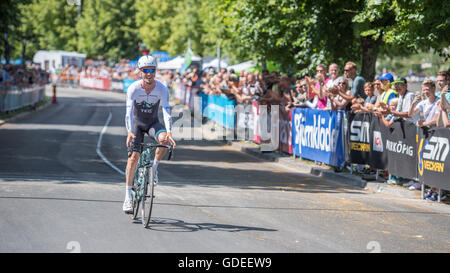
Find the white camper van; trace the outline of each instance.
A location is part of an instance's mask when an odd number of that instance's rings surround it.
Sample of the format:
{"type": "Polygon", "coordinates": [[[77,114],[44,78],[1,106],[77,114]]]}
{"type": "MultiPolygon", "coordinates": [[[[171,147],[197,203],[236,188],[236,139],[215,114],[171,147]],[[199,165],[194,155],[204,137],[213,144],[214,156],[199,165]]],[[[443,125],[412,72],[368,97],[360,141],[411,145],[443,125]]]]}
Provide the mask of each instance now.
{"type": "Polygon", "coordinates": [[[79,53],[75,52],[70,52],[55,50],[40,50],[33,56],[33,62],[40,64],[41,68],[49,72],[54,72],[55,70],[63,68],[66,64],[70,65],[74,65],[76,67],[82,67],[86,58],[86,54],[79,53]]]}

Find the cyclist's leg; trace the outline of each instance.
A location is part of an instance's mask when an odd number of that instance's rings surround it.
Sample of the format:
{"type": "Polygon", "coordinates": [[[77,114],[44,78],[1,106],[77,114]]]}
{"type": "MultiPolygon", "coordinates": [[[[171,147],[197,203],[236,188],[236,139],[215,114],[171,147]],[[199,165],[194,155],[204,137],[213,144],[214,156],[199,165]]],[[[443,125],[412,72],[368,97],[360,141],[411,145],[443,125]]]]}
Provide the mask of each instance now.
{"type": "MultiPolygon", "coordinates": [[[[167,145],[170,143],[166,140],[166,136],[167,134],[165,128],[160,122],[153,124],[149,132],[149,135],[154,137],[158,144],[162,144],[167,145]]],[[[158,163],[164,157],[167,151],[167,148],[164,148],[158,147],[155,152],[155,159],[158,163]]]]}
{"type": "Polygon", "coordinates": [[[130,154],[127,160],[126,173],[126,186],[133,186],[133,182],[136,166],[139,160],[140,155],[142,152],[142,145],[144,137],[144,133],[146,133],[138,126],[136,126],[136,127],[133,131],[136,137],[131,143],[130,146],[131,156],[130,154]]]}

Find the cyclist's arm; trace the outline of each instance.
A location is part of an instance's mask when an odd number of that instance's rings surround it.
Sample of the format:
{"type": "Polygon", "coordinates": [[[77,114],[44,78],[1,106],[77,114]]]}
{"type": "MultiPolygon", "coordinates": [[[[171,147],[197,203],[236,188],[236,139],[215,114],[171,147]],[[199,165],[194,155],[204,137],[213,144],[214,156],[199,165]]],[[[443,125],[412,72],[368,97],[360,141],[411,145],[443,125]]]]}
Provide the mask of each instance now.
{"type": "Polygon", "coordinates": [[[126,102],[126,108],[125,123],[127,131],[130,132],[132,131],[132,125],[133,121],[132,118],[133,108],[134,106],[132,98],[132,94],[134,90],[130,88],[129,87],[127,91],[126,102]]]}
{"type": "Polygon", "coordinates": [[[168,96],[168,92],[166,88],[165,89],[165,93],[164,91],[161,99],[162,103],[162,107],[164,122],[166,129],[167,132],[170,133],[172,132],[172,122],[171,113],[168,96]]]}

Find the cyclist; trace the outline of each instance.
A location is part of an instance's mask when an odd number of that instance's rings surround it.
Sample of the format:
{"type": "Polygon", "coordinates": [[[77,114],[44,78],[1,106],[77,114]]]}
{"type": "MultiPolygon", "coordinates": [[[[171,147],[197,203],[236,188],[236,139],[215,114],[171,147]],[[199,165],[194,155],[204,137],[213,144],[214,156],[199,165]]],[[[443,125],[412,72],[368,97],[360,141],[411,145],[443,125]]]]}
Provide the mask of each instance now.
{"type": "MultiPolygon", "coordinates": [[[[158,143],[166,145],[170,143],[175,147],[176,145],[171,133],[172,127],[172,122],[168,97],[168,91],[165,85],[159,81],[155,79],[157,62],[155,57],[146,55],[141,57],[138,61],[138,67],[140,71],[141,80],[136,81],[129,86],[127,90],[126,111],[125,121],[128,134],[126,142],[129,157],[128,157],[126,169],[126,194],[122,209],[126,213],[131,213],[133,209],[132,196],[131,191],[133,184],[135,169],[142,151],[142,145],[145,133],[156,139],[158,143]],[[164,120],[164,126],[159,122],[158,115],[159,106],[161,103],[164,120]]],[[[155,185],[158,181],[157,168],[160,160],[164,157],[167,149],[157,147],[155,155],[155,159],[153,163],[153,167],[155,171],[155,185]]]]}

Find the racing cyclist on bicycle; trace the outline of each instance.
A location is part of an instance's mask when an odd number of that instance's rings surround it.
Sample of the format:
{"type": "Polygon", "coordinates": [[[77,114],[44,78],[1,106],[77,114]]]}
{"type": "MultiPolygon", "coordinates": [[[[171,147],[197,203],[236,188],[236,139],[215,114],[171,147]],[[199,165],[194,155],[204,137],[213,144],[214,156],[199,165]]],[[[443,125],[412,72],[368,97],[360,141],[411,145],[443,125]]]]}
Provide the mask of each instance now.
{"type": "MultiPolygon", "coordinates": [[[[156,139],[158,143],[166,145],[171,144],[175,147],[176,145],[171,133],[172,127],[172,122],[168,97],[168,91],[165,85],[159,81],[155,80],[155,76],[157,65],[156,57],[146,55],[140,58],[138,62],[138,67],[140,71],[141,80],[136,81],[129,86],[127,90],[126,111],[125,123],[128,134],[126,143],[129,153],[126,169],[126,194],[122,209],[126,213],[132,213],[133,209],[132,195],[131,191],[133,184],[135,169],[142,151],[142,145],[145,133],[156,139]],[[159,122],[158,115],[158,110],[161,102],[164,120],[164,126],[159,122]]],[[[155,171],[155,185],[158,181],[157,166],[166,153],[167,149],[158,147],[155,154],[155,159],[152,166],[155,171]]]]}

